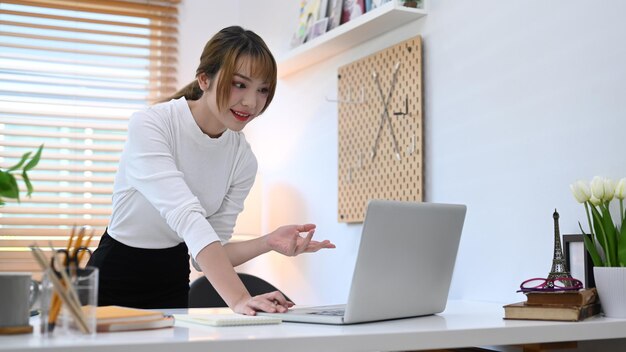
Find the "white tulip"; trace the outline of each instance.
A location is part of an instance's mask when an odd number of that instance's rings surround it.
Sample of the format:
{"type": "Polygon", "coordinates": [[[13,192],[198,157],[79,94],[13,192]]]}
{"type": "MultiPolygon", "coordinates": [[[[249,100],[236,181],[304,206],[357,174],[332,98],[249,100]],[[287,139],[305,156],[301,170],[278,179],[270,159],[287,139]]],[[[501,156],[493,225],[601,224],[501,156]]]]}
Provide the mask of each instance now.
{"type": "Polygon", "coordinates": [[[604,195],[602,199],[603,201],[608,202],[612,200],[614,196],[615,192],[615,183],[612,179],[606,178],[604,180],[604,195]]]}
{"type": "Polygon", "coordinates": [[[595,195],[592,195],[589,201],[591,202],[591,204],[595,206],[599,206],[600,205],[602,201],[594,196],[595,195]]]}
{"type": "Polygon", "coordinates": [[[626,178],[623,178],[619,180],[615,189],[615,197],[621,200],[622,200],[625,198],[626,194],[626,178]]]}
{"type": "Polygon", "coordinates": [[[572,193],[576,199],[579,203],[584,203],[588,201],[591,197],[591,192],[587,183],[581,180],[579,180],[570,185],[570,189],[572,193]]]}
{"type": "Polygon", "coordinates": [[[596,198],[598,200],[602,200],[604,197],[604,178],[599,176],[595,176],[591,181],[590,185],[592,196],[592,198],[596,198]]]}

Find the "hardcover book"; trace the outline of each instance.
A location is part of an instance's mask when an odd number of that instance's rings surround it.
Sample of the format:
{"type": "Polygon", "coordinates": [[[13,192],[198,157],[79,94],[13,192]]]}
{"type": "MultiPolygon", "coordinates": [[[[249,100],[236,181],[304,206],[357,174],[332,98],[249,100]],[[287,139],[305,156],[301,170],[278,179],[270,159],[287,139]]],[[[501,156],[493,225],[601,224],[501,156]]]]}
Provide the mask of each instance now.
{"type": "Polygon", "coordinates": [[[547,305],[541,306],[533,305],[529,305],[524,302],[519,302],[503,306],[505,313],[504,319],[538,320],[567,321],[580,321],[600,313],[600,303],[593,303],[581,306],[561,306],[547,305]]]}
{"type": "Polygon", "coordinates": [[[526,293],[527,305],[546,305],[569,306],[582,306],[597,302],[598,297],[596,288],[589,288],[587,289],[583,289],[576,291],[543,292],[530,292],[526,293]]]}

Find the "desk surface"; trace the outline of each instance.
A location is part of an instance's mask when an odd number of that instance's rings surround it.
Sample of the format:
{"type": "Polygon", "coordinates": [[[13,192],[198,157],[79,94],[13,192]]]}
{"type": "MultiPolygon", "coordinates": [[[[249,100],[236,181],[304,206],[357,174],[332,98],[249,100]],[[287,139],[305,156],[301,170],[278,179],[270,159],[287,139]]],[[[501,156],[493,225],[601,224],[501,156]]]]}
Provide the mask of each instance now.
{"type": "Polygon", "coordinates": [[[596,340],[626,337],[626,319],[614,319],[594,317],[581,322],[552,322],[503,320],[502,304],[459,301],[450,301],[442,314],[424,317],[344,326],[333,326],[297,323],[284,323],[277,325],[226,327],[196,326],[132,332],[100,333],[93,337],[70,338],[59,336],[44,339],[37,333],[25,335],[0,336],[0,350],[25,351],[76,351],[88,349],[92,351],[148,352],[173,351],[179,352],[196,351],[321,351],[361,351],[418,350],[493,345],[506,345],[547,342],[596,340]]]}

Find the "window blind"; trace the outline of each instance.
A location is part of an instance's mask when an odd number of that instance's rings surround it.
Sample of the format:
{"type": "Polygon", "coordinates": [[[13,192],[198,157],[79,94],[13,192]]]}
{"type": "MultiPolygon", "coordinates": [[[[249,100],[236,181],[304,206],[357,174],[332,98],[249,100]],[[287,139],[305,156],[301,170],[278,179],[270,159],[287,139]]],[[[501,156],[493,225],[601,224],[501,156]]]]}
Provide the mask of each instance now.
{"type": "Polygon", "coordinates": [[[25,152],[34,151],[43,143],[44,149],[39,164],[28,173],[34,188],[33,196],[24,197],[25,189],[19,177],[21,203],[5,198],[6,205],[0,208],[0,271],[40,271],[27,247],[35,242],[45,249],[50,243],[57,248],[64,248],[73,226],[90,226],[97,233],[91,246],[95,247],[111,213],[112,186],[121,150],[126,137],[127,121],[132,113],[172,94],[176,88],[177,42],[177,0],[92,0],[70,1],[42,0],[1,0],[0,5],[0,167],[4,170],[17,163],[25,152]]]}

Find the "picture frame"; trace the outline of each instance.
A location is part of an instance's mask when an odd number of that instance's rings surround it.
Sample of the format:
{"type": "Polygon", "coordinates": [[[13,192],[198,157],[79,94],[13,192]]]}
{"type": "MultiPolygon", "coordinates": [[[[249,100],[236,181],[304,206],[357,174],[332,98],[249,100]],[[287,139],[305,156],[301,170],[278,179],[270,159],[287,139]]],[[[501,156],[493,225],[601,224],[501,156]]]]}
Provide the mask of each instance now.
{"type": "Polygon", "coordinates": [[[294,48],[308,41],[311,30],[314,23],[320,19],[320,8],[326,4],[326,0],[303,0],[300,4],[299,16],[297,28],[292,37],[290,47],[294,48]]]}
{"type": "Polygon", "coordinates": [[[314,39],[325,33],[326,33],[327,29],[328,18],[326,17],[320,20],[316,21],[311,27],[308,34],[308,38],[307,41],[313,40],[314,39]]]}
{"type": "Polygon", "coordinates": [[[386,3],[387,3],[393,0],[366,0],[365,4],[366,6],[366,12],[368,12],[376,8],[380,7],[386,3]]]}
{"type": "Polygon", "coordinates": [[[572,277],[576,278],[582,281],[585,288],[590,288],[595,287],[595,282],[593,272],[593,262],[588,252],[586,251],[582,234],[565,234],[562,236],[563,250],[567,267],[572,277]]]}
{"type": "Polygon", "coordinates": [[[327,10],[326,17],[328,17],[328,21],[327,32],[339,26],[341,21],[342,12],[343,0],[329,0],[327,6],[327,10]]]}
{"type": "Polygon", "coordinates": [[[340,24],[346,23],[360,16],[366,12],[365,5],[365,0],[343,0],[341,20],[340,24]]]}

